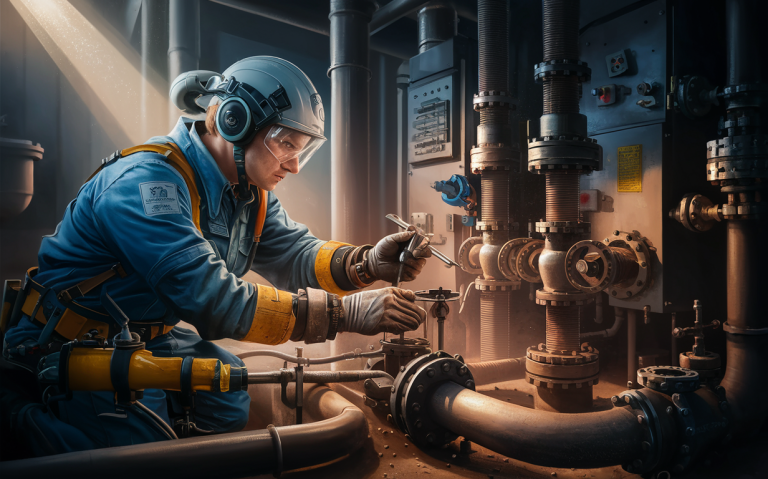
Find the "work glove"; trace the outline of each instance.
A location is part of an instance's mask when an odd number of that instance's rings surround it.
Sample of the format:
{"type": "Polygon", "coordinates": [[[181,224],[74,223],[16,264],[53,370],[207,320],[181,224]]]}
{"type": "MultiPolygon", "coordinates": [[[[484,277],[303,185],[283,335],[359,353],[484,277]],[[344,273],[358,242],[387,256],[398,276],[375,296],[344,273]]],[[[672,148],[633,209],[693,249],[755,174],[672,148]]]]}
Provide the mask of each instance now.
{"type": "Polygon", "coordinates": [[[339,331],[353,332],[365,335],[375,335],[383,332],[396,333],[415,330],[426,318],[426,311],[414,303],[416,297],[413,291],[390,287],[377,290],[364,291],[347,296],[343,298],[343,305],[345,310],[344,319],[339,326],[339,331]]]}
{"type": "MultiPolygon", "coordinates": [[[[367,273],[374,278],[392,283],[396,281],[400,265],[399,257],[401,253],[416,232],[410,230],[386,236],[382,239],[368,252],[367,261],[367,273]]],[[[413,258],[408,258],[405,263],[400,281],[413,281],[421,271],[426,263],[426,259],[433,254],[426,241],[413,252],[413,258]]]]}

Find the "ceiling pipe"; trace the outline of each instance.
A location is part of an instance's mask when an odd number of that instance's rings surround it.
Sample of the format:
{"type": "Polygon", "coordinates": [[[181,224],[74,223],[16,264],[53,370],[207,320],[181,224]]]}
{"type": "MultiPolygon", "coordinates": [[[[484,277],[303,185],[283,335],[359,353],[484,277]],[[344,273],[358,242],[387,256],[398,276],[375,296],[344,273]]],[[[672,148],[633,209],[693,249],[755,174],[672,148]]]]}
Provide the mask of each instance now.
{"type": "Polygon", "coordinates": [[[332,238],[352,244],[368,244],[371,240],[369,230],[369,166],[370,124],[369,83],[371,72],[369,65],[369,22],[376,7],[374,0],[331,0],[331,65],[328,71],[331,82],[331,207],[334,214],[332,218],[332,238]]]}
{"type": "MultiPolygon", "coordinates": [[[[168,79],[175,79],[182,73],[199,69],[200,47],[200,9],[199,0],[169,0],[169,30],[168,63],[168,79]]],[[[169,126],[172,128],[181,112],[170,101],[169,106],[169,126]]]]}
{"type": "Polygon", "coordinates": [[[458,21],[456,12],[450,4],[450,2],[433,0],[425,5],[420,9],[417,17],[418,25],[419,54],[452,38],[457,35],[457,25],[458,21]]]}
{"type": "MultiPolygon", "coordinates": [[[[331,26],[329,19],[329,1],[314,1],[311,7],[295,2],[284,2],[273,0],[210,0],[216,3],[310,31],[326,36],[330,36],[331,26]]],[[[392,34],[376,36],[370,39],[370,49],[402,59],[408,59],[416,55],[417,51],[406,36],[392,33],[392,34]]]]}
{"type": "Polygon", "coordinates": [[[368,434],[368,424],[362,411],[326,386],[307,386],[304,395],[304,404],[311,417],[322,417],[327,419],[307,424],[278,427],[270,426],[266,429],[156,442],[127,446],[106,448],[12,461],[0,461],[0,477],[56,477],[69,476],[84,479],[102,479],[107,471],[111,479],[133,479],[144,476],[151,470],[155,477],[177,477],[182,470],[186,479],[231,478],[251,477],[261,474],[273,473],[278,477],[281,472],[314,466],[345,457],[359,449],[364,443],[368,434]]]}
{"type": "MultiPolygon", "coordinates": [[[[371,36],[379,32],[396,21],[417,11],[428,2],[424,0],[393,0],[379,9],[374,15],[371,24],[371,36]]],[[[463,18],[476,23],[478,20],[475,2],[469,1],[454,0],[449,2],[457,14],[463,18]]]]}

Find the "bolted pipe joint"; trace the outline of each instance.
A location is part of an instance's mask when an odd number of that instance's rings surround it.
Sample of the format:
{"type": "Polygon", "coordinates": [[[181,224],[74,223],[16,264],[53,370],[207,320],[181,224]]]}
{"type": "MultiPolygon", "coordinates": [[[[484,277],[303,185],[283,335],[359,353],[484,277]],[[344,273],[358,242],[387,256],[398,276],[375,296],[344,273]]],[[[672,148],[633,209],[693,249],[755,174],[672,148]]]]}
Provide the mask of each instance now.
{"type": "Polygon", "coordinates": [[[682,224],[685,228],[695,232],[702,232],[707,231],[713,227],[715,223],[723,220],[723,208],[719,205],[714,205],[711,200],[704,196],[699,194],[688,194],[683,197],[675,208],[669,211],[669,216],[682,224]]]}

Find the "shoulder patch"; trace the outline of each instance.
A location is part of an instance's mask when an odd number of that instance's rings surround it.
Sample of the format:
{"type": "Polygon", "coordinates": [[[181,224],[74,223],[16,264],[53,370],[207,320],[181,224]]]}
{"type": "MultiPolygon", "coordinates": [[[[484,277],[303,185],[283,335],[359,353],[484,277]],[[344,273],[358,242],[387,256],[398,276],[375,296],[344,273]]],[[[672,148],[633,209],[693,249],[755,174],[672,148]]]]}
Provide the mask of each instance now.
{"type": "Polygon", "coordinates": [[[145,213],[148,216],[163,214],[181,214],[181,209],[179,203],[176,184],[169,182],[155,181],[157,182],[147,182],[139,184],[140,192],[145,213]]]}

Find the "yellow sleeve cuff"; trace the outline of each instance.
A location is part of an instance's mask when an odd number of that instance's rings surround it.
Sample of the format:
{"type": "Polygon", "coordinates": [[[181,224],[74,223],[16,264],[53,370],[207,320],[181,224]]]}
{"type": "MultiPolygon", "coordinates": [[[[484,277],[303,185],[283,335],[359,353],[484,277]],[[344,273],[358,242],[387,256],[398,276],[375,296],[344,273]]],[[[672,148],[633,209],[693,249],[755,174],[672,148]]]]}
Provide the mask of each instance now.
{"type": "Polygon", "coordinates": [[[316,256],[315,263],[315,271],[316,277],[321,288],[326,291],[341,297],[356,291],[345,291],[338,286],[333,279],[331,272],[331,264],[333,256],[337,249],[344,246],[353,246],[348,244],[334,241],[329,241],[322,245],[316,256]]]}
{"type": "Polygon", "coordinates": [[[263,344],[274,345],[285,343],[290,339],[296,319],[293,313],[293,298],[290,292],[277,290],[273,287],[257,284],[253,284],[257,289],[257,306],[251,326],[243,341],[254,342],[263,344]]]}

